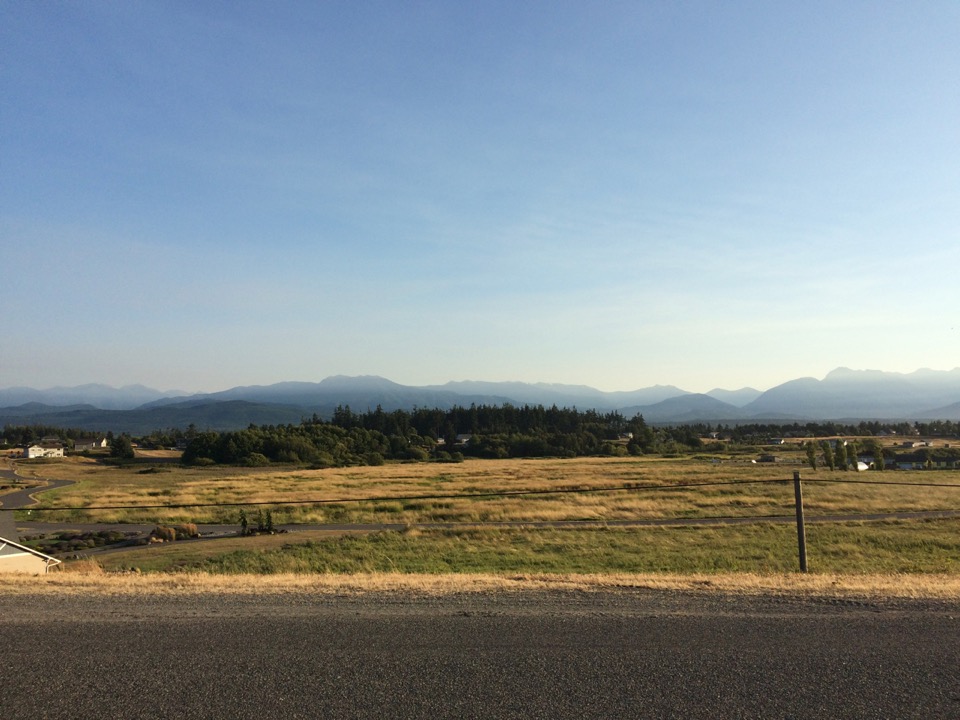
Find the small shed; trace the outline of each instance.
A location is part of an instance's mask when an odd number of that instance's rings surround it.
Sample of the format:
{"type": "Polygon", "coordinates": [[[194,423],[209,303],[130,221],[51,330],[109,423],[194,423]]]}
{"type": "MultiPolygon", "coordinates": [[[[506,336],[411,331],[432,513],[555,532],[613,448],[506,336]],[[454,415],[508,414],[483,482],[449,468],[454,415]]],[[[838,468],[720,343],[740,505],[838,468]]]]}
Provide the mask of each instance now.
{"type": "Polygon", "coordinates": [[[8,572],[38,575],[45,574],[53,567],[60,564],[60,560],[52,557],[8,539],[0,536],[0,573],[8,572]]]}

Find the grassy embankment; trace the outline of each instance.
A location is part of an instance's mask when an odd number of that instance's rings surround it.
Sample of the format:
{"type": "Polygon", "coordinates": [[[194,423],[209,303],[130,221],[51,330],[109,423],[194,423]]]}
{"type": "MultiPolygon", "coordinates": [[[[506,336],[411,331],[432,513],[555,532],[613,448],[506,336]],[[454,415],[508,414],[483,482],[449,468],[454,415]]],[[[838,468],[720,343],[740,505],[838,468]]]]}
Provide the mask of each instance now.
{"type": "MultiPolygon", "coordinates": [[[[627,491],[492,498],[400,500],[398,496],[634,485],[666,485],[772,479],[788,481],[799,466],[712,463],[705,459],[640,459],[470,461],[455,465],[411,464],[325,470],[212,468],[189,469],[173,466],[113,468],[77,460],[34,467],[42,476],[75,479],[81,483],[44,496],[44,506],[77,506],[336,499],[332,505],[272,506],[275,523],[325,522],[386,523],[578,520],[593,523],[628,519],[790,515],[793,511],[792,483],[627,491]]],[[[793,525],[762,524],[671,528],[457,529],[413,529],[400,533],[349,534],[307,533],[186,543],[106,554],[98,560],[108,569],[137,567],[143,570],[195,569],[216,573],[745,573],[784,573],[796,569],[796,534],[793,525]]],[[[960,568],[960,520],[808,524],[808,549],[811,571],[826,573],[956,573],[960,568]]],[[[858,474],[803,469],[807,515],[948,509],[960,509],[960,472],[858,474]],[[954,488],[825,484],[827,479],[859,479],[954,483],[954,488]]],[[[43,519],[137,522],[237,522],[237,508],[195,508],[43,513],[43,519]]]]}

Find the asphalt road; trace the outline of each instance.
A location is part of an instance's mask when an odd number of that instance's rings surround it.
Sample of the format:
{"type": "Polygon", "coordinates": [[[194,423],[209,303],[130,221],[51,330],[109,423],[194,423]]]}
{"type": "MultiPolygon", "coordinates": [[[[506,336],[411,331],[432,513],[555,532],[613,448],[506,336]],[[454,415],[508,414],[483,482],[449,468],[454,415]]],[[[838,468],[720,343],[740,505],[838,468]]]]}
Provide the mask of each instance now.
{"type": "Polygon", "coordinates": [[[733,598],[632,591],[620,593],[534,593],[433,598],[388,594],[368,596],[195,596],[157,598],[0,596],[0,709],[4,717],[57,718],[610,718],[960,718],[960,604],[840,602],[733,598]]]}
{"type": "Polygon", "coordinates": [[[0,507],[10,510],[15,509],[28,508],[39,503],[35,496],[42,492],[72,485],[76,481],[64,480],[46,480],[44,485],[36,485],[11,492],[0,496],[0,507]]]}

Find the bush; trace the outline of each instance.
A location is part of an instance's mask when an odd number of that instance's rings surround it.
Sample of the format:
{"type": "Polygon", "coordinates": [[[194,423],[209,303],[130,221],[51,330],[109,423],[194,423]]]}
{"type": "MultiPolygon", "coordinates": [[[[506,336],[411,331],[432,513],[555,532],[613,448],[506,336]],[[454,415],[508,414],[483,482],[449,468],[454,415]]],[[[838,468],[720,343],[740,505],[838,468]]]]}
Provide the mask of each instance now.
{"type": "Polygon", "coordinates": [[[152,531],[150,538],[163,542],[171,542],[177,540],[177,532],[174,527],[158,526],[152,531]]]}
{"type": "Polygon", "coordinates": [[[381,466],[385,464],[385,460],[383,455],[378,452],[370,452],[365,454],[364,459],[365,464],[369,466],[381,466]]]}
{"type": "Polygon", "coordinates": [[[196,524],[192,523],[186,523],[173,526],[175,534],[175,539],[179,540],[199,537],[199,533],[196,524]]]}
{"type": "Polygon", "coordinates": [[[310,466],[311,469],[323,469],[337,466],[337,463],[331,454],[327,452],[318,452],[310,466]]]}
{"type": "Polygon", "coordinates": [[[612,456],[619,457],[626,456],[628,453],[627,447],[620,444],[608,441],[603,443],[601,447],[601,454],[607,456],[612,456]]]}
{"type": "Polygon", "coordinates": [[[261,453],[253,452],[248,455],[244,458],[243,465],[250,467],[262,467],[270,465],[270,461],[266,456],[261,453]]]}

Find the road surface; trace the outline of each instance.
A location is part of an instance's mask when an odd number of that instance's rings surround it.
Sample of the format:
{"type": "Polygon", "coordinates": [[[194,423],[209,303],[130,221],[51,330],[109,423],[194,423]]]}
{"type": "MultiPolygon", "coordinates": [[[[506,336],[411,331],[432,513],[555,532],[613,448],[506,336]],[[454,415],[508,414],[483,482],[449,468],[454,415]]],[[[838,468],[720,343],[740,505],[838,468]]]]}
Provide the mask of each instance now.
{"type": "Polygon", "coordinates": [[[0,705],[6,717],[75,718],[502,718],[946,718],[960,718],[960,604],[908,601],[870,602],[744,598],[645,591],[610,593],[535,592],[432,597],[403,594],[258,596],[254,587],[249,594],[146,597],[80,595],[0,596],[0,705]]]}

